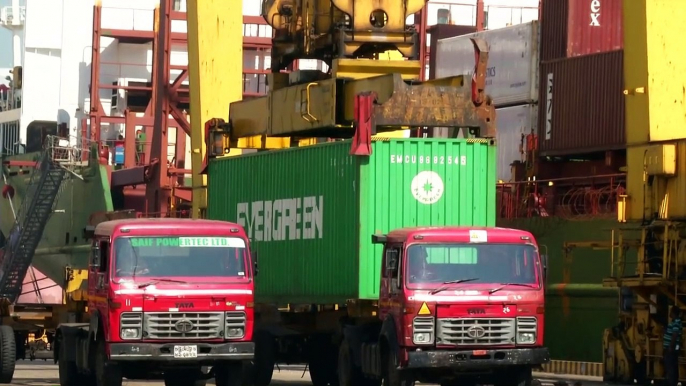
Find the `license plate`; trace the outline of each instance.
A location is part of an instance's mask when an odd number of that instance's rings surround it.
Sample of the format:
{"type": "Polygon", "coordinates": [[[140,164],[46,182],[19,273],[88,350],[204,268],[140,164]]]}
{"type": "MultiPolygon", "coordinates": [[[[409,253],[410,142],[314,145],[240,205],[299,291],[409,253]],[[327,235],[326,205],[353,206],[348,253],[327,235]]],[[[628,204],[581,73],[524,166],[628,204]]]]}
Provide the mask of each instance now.
{"type": "Polygon", "coordinates": [[[174,358],[197,358],[198,353],[197,346],[195,345],[189,345],[187,346],[174,346],[174,358]]]}

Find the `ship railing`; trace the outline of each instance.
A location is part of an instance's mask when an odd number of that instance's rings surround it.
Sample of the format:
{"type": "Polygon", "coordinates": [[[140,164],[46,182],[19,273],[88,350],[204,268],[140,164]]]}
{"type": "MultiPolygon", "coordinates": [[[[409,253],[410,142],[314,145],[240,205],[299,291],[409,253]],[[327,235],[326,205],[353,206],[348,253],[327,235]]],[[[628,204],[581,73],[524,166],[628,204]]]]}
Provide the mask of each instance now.
{"type": "Polygon", "coordinates": [[[136,212],[136,218],[163,218],[167,217],[178,218],[191,218],[191,212],[190,208],[186,209],[171,209],[166,212],[136,212]]]}
{"type": "Polygon", "coordinates": [[[91,148],[91,141],[84,138],[78,138],[74,136],[67,137],[51,135],[46,137],[45,144],[45,148],[47,155],[51,160],[78,177],[82,179],[78,172],[82,168],[88,165],[89,155],[91,148]]]}
{"type": "Polygon", "coordinates": [[[618,196],[624,193],[626,180],[624,173],[583,177],[577,177],[498,183],[496,191],[497,204],[497,216],[501,219],[511,219],[533,217],[559,217],[569,219],[616,218],[618,196]]]}
{"type": "MultiPolygon", "coordinates": [[[[124,139],[108,140],[101,141],[102,147],[106,149],[109,155],[108,162],[112,165],[124,165],[125,148],[124,139]],[[118,151],[121,151],[121,156],[117,157],[118,151]]],[[[142,166],[150,164],[150,151],[152,144],[152,140],[135,140],[135,166],[142,166]]],[[[176,141],[168,141],[166,155],[168,163],[173,163],[176,156],[176,141]]]]}

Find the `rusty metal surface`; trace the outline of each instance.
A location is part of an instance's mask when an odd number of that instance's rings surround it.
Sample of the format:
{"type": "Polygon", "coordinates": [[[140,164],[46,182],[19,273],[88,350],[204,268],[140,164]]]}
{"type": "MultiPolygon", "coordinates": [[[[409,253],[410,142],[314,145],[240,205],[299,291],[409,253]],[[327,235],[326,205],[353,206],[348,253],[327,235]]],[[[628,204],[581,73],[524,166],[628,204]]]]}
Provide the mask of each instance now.
{"type": "Polygon", "coordinates": [[[403,82],[398,75],[393,77],[393,92],[387,100],[380,100],[375,108],[375,122],[377,126],[388,127],[408,126],[417,127],[461,127],[478,128],[480,137],[495,137],[495,109],[489,101],[483,102],[479,107],[475,107],[472,98],[471,84],[458,86],[462,81],[461,77],[450,78],[411,86],[403,82]]]}
{"type": "Polygon", "coordinates": [[[540,43],[539,48],[541,61],[548,61],[566,57],[567,42],[568,16],[569,0],[545,0],[540,3],[542,3],[540,26],[540,43]]]}
{"type": "MultiPolygon", "coordinates": [[[[404,82],[402,72],[357,79],[336,78],[337,73],[333,73],[334,78],[285,87],[270,91],[266,97],[231,103],[229,111],[229,120],[231,127],[231,141],[235,143],[236,139],[260,135],[272,136],[324,136],[342,138],[354,135],[354,102],[357,95],[370,92],[375,94],[374,118],[377,131],[395,130],[399,127],[457,127],[475,129],[475,134],[484,137],[495,137],[495,109],[490,98],[485,92],[485,76],[488,63],[488,46],[482,39],[472,39],[476,58],[474,78],[469,82],[462,76],[411,84],[404,82]]],[[[372,64],[380,70],[387,66],[386,61],[367,61],[368,66],[372,64]]]]}
{"type": "Polygon", "coordinates": [[[119,187],[137,185],[144,185],[150,181],[149,174],[149,168],[152,167],[147,165],[145,166],[140,166],[112,171],[111,176],[111,187],[119,187]]]}
{"type": "Polygon", "coordinates": [[[623,51],[610,52],[564,59],[541,63],[541,69],[539,105],[539,142],[540,156],[556,156],[580,154],[625,148],[625,108],[623,92],[623,51]],[[549,77],[552,73],[552,93],[550,93],[549,77]]]}
{"type": "Polygon", "coordinates": [[[481,136],[495,137],[495,109],[488,98],[477,107],[473,103],[471,82],[464,83],[463,77],[455,77],[410,85],[405,82],[400,74],[390,74],[377,77],[346,82],[331,80],[320,82],[310,88],[310,102],[304,101],[307,85],[299,85],[278,90],[266,97],[233,103],[230,109],[231,133],[232,139],[257,135],[278,136],[289,136],[308,135],[315,131],[324,132],[331,137],[349,137],[353,134],[354,106],[354,96],[364,92],[373,92],[377,94],[374,119],[379,131],[396,130],[399,126],[432,127],[463,127],[478,128],[481,136]],[[307,116],[308,103],[310,116],[307,116]]]}
{"type": "Polygon", "coordinates": [[[434,79],[436,75],[436,49],[438,40],[451,37],[460,36],[476,32],[476,26],[438,24],[430,27],[427,31],[430,35],[430,45],[428,49],[429,53],[429,79],[434,79]]]}
{"type": "Polygon", "coordinates": [[[569,3],[568,18],[567,43],[566,56],[571,57],[618,50],[623,49],[623,0],[604,0],[600,2],[596,0],[575,0],[569,3]]]}

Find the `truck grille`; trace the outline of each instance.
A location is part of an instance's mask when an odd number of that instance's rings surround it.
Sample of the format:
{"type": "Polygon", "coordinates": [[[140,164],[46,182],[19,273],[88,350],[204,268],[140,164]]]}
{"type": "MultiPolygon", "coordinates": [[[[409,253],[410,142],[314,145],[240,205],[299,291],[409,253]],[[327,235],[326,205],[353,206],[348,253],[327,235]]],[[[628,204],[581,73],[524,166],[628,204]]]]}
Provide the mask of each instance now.
{"type": "Polygon", "coordinates": [[[146,338],[151,339],[214,339],[224,337],[225,322],[224,313],[182,312],[167,312],[165,313],[145,313],[144,318],[145,324],[146,338]]]}
{"type": "Polygon", "coordinates": [[[438,320],[437,327],[437,344],[442,345],[494,345],[515,344],[515,319],[509,318],[485,319],[487,318],[443,318],[438,320]]]}

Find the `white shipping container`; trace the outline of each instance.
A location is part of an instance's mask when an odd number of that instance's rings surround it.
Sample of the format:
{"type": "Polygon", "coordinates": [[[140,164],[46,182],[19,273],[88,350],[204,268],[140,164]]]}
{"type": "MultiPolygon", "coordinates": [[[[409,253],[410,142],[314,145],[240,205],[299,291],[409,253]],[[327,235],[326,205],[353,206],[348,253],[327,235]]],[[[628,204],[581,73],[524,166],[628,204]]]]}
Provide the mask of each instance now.
{"type": "Polygon", "coordinates": [[[496,106],[502,106],[533,103],[538,101],[538,43],[539,39],[538,20],[514,26],[443,39],[439,40],[437,44],[436,65],[436,73],[438,78],[462,75],[471,76],[475,66],[473,45],[469,38],[476,37],[484,39],[489,47],[488,70],[486,80],[486,93],[492,97],[496,106]]]}
{"type": "Polygon", "coordinates": [[[537,134],[538,115],[538,106],[530,104],[499,108],[496,111],[496,121],[497,133],[496,137],[497,149],[497,179],[507,183],[512,180],[511,165],[514,161],[522,160],[522,156],[520,152],[520,145],[522,142],[522,135],[526,136],[532,133],[537,134]]]}

